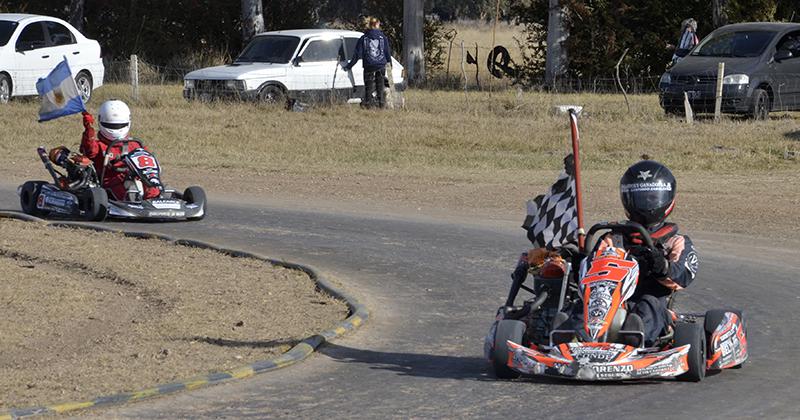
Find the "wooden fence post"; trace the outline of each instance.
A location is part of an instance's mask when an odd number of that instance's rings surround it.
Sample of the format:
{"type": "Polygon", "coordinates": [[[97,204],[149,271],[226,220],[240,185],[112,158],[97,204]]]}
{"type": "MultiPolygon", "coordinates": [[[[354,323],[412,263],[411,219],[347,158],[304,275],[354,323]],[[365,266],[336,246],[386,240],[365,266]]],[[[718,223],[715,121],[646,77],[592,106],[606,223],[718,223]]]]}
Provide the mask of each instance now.
{"type": "Polygon", "coordinates": [[[139,99],[139,88],[138,65],[138,56],[134,54],[130,56],[130,77],[132,89],[132,97],[135,101],[139,99]]]}
{"type": "Polygon", "coordinates": [[[723,83],[725,63],[721,61],[718,65],[718,71],[716,83],[715,106],[715,112],[714,117],[715,121],[719,121],[721,118],[721,107],[722,97],[723,83]]]}

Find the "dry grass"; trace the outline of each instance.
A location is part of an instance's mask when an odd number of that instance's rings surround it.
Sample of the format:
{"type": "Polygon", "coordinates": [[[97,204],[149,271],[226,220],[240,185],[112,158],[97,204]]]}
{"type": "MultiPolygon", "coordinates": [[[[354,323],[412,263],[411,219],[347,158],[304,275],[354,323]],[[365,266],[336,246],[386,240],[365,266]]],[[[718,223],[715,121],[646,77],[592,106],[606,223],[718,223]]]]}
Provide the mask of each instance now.
{"type": "MultiPolygon", "coordinates": [[[[173,168],[335,175],[369,174],[473,180],[510,180],[542,168],[557,168],[568,147],[567,118],[549,115],[552,105],[570,103],[586,106],[581,123],[585,169],[620,171],[645,154],[680,170],[699,170],[720,173],[796,170],[798,161],[784,159],[784,152],[799,149],[800,127],[792,115],[776,115],[768,122],[728,119],[718,124],[705,120],[690,127],[677,119],[663,116],[654,95],[631,97],[632,112],[628,115],[621,95],[554,95],[508,91],[484,93],[408,91],[406,111],[366,113],[355,106],[320,107],[301,114],[243,103],[188,103],[181,98],[180,86],[143,86],[141,101],[129,101],[129,87],[112,85],[99,89],[90,107],[94,111],[101,101],[114,96],[130,102],[134,113],[132,133],[153,147],[168,172],[173,168]]],[[[17,101],[0,109],[0,153],[3,157],[2,173],[20,175],[44,173],[34,153],[35,146],[78,145],[82,131],[79,115],[40,124],[36,122],[38,105],[35,101],[17,101]]]]}

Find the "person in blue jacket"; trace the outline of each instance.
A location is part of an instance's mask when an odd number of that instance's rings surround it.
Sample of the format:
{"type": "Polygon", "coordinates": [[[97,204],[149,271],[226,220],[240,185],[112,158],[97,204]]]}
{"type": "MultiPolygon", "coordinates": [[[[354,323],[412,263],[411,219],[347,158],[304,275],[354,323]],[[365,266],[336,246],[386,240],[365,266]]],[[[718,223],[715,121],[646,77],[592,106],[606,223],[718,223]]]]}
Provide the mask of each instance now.
{"type": "Polygon", "coordinates": [[[391,62],[391,48],[387,37],[380,29],[381,21],[371,16],[367,21],[367,31],[359,40],[355,48],[353,56],[343,68],[348,72],[359,60],[363,60],[365,96],[363,104],[367,109],[375,106],[375,99],[379,108],[385,108],[386,104],[384,85],[385,71],[387,63],[391,62]]]}

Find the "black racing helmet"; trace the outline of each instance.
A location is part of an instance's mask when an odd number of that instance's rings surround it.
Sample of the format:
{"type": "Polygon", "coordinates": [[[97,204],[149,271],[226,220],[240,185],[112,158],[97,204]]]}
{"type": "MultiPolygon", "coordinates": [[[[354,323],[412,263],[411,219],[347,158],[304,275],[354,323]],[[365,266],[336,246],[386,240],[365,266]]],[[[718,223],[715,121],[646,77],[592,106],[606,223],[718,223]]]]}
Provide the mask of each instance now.
{"type": "Polygon", "coordinates": [[[659,162],[648,160],[643,160],[633,165],[625,172],[620,181],[620,189],[621,199],[628,218],[649,228],[657,225],[664,221],[671,212],[674,206],[676,187],[676,179],[668,168],[659,162]]]}

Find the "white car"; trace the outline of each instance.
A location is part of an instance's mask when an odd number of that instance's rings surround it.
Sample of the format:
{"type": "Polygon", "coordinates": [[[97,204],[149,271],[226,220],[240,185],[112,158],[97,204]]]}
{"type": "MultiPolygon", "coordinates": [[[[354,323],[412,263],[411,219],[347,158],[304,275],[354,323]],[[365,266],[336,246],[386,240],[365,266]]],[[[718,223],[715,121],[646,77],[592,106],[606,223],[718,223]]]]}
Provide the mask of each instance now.
{"type": "Polygon", "coordinates": [[[36,84],[37,80],[46,76],[66,57],[73,73],[79,90],[85,102],[90,99],[93,89],[102,85],[105,70],[101,57],[101,49],[98,42],[88,39],[68,23],[58,18],[37,15],[0,13],[0,103],[7,103],[12,97],[32,95],[37,95],[36,84]]]}
{"type": "MultiPolygon", "coordinates": [[[[328,100],[333,93],[335,98],[356,101],[364,96],[363,63],[358,63],[348,72],[341,67],[351,58],[357,43],[363,34],[359,32],[339,30],[314,29],[310,30],[288,30],[261,33],[254,37],[232,64],[200,69],[186,74],[184,78],[184,97],[188,99],[210,100],[224,98],[240,99],[279,103],[289,99],[312,100],[328,100]]],[[[398,91],[404,89],[403,66],[392,57],[392,79],[398,91]]]]}

